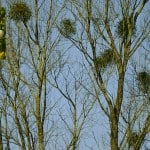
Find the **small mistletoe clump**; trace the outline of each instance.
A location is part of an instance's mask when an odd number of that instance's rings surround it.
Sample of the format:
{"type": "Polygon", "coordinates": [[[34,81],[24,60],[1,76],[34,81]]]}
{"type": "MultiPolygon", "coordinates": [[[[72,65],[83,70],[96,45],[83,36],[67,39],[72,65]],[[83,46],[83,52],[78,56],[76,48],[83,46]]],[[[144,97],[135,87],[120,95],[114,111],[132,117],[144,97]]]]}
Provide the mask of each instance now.
{"type": "Polygon", "coordinates": [[[100,54],[101,55],[97,57],[96,60],[96,66],[100,69],[105,69],[109,66],[113,64],[115,62],[114,57],[113,50],[108,49],[106,50],[100,54]]]}
{"type": "Polygon", "coordinates": [[[9,15],[12,20],[17,21],[27,22],[30,18],[32,13],[31,10],[28,5],[24,2],[17,2],[13,4],[10,9],[9,15]]]}
{"type": "Polygon", "coordinates": [[[132,132],[131,130],[130,135],[130,137],[128,139],[128,144],[132,147],[134,147],[134,143],[135,145],[137,140],[138,140],[139,136],[137,132],[132,132]]]}
{"type": "Polygon", "coordinates": [[[1,7],[0,10],[0,20],[4,19],[5,18],[5,14],[6,14],[5,8],[1,7]]]}
{"type": "Polygon", "coordinates": [[[117,29],[116,31],[119,37],[123,38],[127,38],[129,34],[130,31],[132,33],[130,34],[135,34],[136,26],[135,27],[135,22],[133,21],[133,17],[123,17],[123,19],[118,22],[117,29]]]}
{"type": "Polygon", "coordinates": [[[150,74],[145,71],[141,72],[140,71],[137,75],[137,77],[139,88],[143,93],[147,93],[150,89],[150,74]]]}
{"type": "Polygon", "coordinates": [[[61,34],[68,37],[74,35],[76,33],[76,29],[75,24],[71,19],[65,19],[61,21],[60,25],[60,29],[59,29],[61,34]]]}

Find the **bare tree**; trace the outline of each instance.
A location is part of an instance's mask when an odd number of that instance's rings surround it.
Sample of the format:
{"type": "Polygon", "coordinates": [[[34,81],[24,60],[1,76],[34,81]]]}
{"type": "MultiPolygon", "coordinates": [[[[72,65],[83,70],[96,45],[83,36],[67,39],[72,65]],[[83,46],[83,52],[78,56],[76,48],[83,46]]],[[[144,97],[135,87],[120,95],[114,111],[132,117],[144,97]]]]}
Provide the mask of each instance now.
{"type": "Polygon", "coordinates": [[[61,108],[58,112],[59,116],[64,127],[62,132],[64,132],[64,141],[65,145],[64,149],[70,150],[70,149],[74,150],[79,149],[81,144],[84,140],[84,131],[85,127],[88,128],[89,120],[90,117],[92,120],[92,110],[97,99],[97,95],[92,94],[92,91],[90,94],[89,92],[94,90],[89,82],[86,77],[89,72],[90,71],[86,70],[84,65],[79,65],[79,62],[75,61],[72,66],[70,63],[65,65],[66,66],[64,72],[61,67],[54,71],[52,76],[53,80],[50,82],[60,93],[65,99],[64,100],[64,104],[65,106],[61,108]],[[78,69],[81,67],[83,69],[78,69]],[[78,68],[77,70],[74,68],[78,68]]]}
{"type": "Polygon", "coordinates": [[[51,137],[55,135],[56,133],[54,124],[55,120],[49,120],[51,111],[55,108],[56,100],[51,101],[49,96],[50,94],[50,85],[46,83],[48,79],[52,70],[61,58],[61,52],[58,56],[58,51],[56,48],[59,42],[59,33],[55,31],[55,22],[59,15],[59,14],[65,5],[65,0],[62,4],[62,6],[58,7],[58,3],[52,0],[48,1],[43,0],[41,1],[35,0],[32,2],[27,3],[25,2],[8,2],[6,6],[10,6],[10,9],[8,13],[9,18],[8,22],[7,32],[8,36],[7,41],[7,56],[2,65],[1,74],[1,87],[4,92],[3,93],[1,101],[2,103],[2,116],[4,116],[4,122],[1,126],[4,130],[2,138],[3,146],[1,141],[1,146],[6,147],[8,150],[12,146],[18,147],[23,150],[30,150],[35,149],[44,150],[49,143],[51,137]]]}
{"type": "MultiPolygon", "coordinates": [[[[107,147],[113,150],[126,149],[133,149],[138,150],[142,147],[149,136],[150,129],[149,94],[149,84],[150,76],[147,70],[142,71],[136,70],[134,74],[130,74],[133,70],[130,61],[132,57],[137,56],[137,51],[141,49],[149,52],[146,42],[147,42],[150,34],[149,27],[150,21],[147,9],[149,3],[148,0],[94,0],[81,0],[69,0],[59,1],[49,0],[20,1],[14,2],[6,0],[7,6],[9,10],[7,22],[7,42],[6,59],[0,61],[0,145],[0,149],[20,149],[25,150],[64,149],[71,150],[81,149],[85,136],[84,131],[88,130],[93,139],[96,143],[98,149],[101,149],[96,133],[101,127],[98,118],[106,118],[108,130],[106,130],[106,135],[108,132],[107,147]],[[90,127],[96,126],[97,121],[98,128],[93,133],[90,127]],[[92,119],[97,118],[96,124],[92,119]],[[76,56],[75,50],[79,51],[76,56]],[[97,107],[99,111],[95,114],[97,107]],[[88,126],[91,120],[92,125],[88,126]]],[[[91,144],[89,148],[94,149],[91,144]]]]}
{"type": "MultiPolygon", "coordinates": [[[[99,88],[103,95],[103,98],[99,100],[99,105],[109,120],[110,132],[110,146],[112,150],[122,149],[122,141],[124,138],[129,139],[126,133],[123,133],[123,136],[121,135],[122,131],[120,131],[121,123],[120,125],[122,109],[123,105],[127,103],[125,96],[126,95],[125,88],[126,75],[128,71],[129,60],[142,45],[148,39],[150,31],[148,30],[150,21],[148,17],[147,10],[146,8],[149,2],[144,0],[142,1],[126,1],[122,0],[114,1],[109,0],[101,1],[99,0],[95,1],[90,0],[86,1],[70,1],[66,10],[67,12],[71,12],[72,16],[64,16],[67,17],[62,20],[58,29],[63,36],[72,42],[75,47],[84,55],[85,59],[92,71],[95,79],[95,83],[99,88]],[[116,85],[114,89],[110,91],[112,84],[116,85]],[[140,23],[139,19],[144,20],[140,23]],[[76,28],[74,27],[76,22],[76,28]],[[112,70],[113,66],[115,68],[112,70]],[[111,78],[112,75],[114,79],[111,78]]],[[[149,112],[148,112],[141,124],[140,134],[134,143],[134,149],[140,149],[145,136],[149,133],[149,112]]],[[[150,104],[143,100],[143,102],[139,108],[135,109],[134,114],[132,120],[134,125],[144,111],[141,107],[150,104]]],[[[128,127],[126,132],[131,133],[128,127]]],[[[130,145],[128,142],[126,145],[130,145]]]]}

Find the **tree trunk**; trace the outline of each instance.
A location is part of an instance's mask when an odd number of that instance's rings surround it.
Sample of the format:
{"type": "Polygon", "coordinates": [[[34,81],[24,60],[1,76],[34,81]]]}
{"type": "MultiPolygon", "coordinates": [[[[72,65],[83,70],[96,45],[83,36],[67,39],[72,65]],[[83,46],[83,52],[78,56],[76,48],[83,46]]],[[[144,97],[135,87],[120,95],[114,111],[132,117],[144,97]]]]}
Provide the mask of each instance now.
{"type": "Polygon", "coordinates": [[[43,130],[43,126],[41,118],[40,107],[40,98],[39,96],[36,100],[36,120],[37,128],[38,136],[38,140],[39,150],[44,150],[44,137],[43,130]]]}
{"type": "Polygon", "coordinates": [[[44,140],[43,127],[41,122],[38,122],[38,140],[39,146],[39,150],[44,150],[45,149],[44,144],[44,140]]]}
{"type": "Polygon", "coordinates": [[[115,112],[112,116],[110,125],[111,131],[111,136],[110,134],[111,142],[111,150],[119,150],[118,143],[118,120],[115,114],[115,112]]]}
{"type": "Polygon", "coordinates": [[[2,114],[0,114],[0,150],[4,150],[3,149],[2,137],[2,133],[1,120],[2,114]]]}

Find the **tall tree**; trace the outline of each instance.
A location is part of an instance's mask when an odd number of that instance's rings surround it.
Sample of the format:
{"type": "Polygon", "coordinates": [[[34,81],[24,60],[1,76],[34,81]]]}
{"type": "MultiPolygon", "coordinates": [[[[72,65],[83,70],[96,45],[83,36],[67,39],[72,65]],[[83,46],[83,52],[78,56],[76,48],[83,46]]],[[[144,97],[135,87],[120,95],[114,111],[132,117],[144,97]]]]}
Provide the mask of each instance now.
{"type": "MultiPolygon", "coordinates": [[[[96,1],[89,0],[85,1],[71,1],[68,5],[66,11],[71,12],[72,16],[68,16],[62,20],[58,29],[63,36],[72,42],[75,47],[84,55],[85,59],[92,71],[95,81],[95,86],[99,86],[98,87],[100,91],[104,95],[98,100],[100,108],[102,109],[109,121],[110,133],[110,146],[112,150],[117,150],[125,148],[132,143],[126,142],[125,146],[121,147],[124,140],[128,141],[131,137],[127,135],[133,130],[136,129],[136,124],[140,117],[142,113],[144,113],[145,104],[150,105],[144,100],[141,102],[140,108],[136,102],[137,109],[133,112],[134,114],[132,120],[132,125],[131,129],[127,123],[125,127],[126,133],[121,129],[122,119],[121,115],[123,112],[123,107],[127,102],[125,88],[126,88],[125,84],[127,77],[129,61],[136,51],[138,51],[149,37],[150,34],[149,29],[149,24],[150,22],[148,14],[147,7],[149,2],[145,0],[139,1],[135,1],[127,0],[129,1],[120,0],[116,1],[110,0],[98,0],[96,1]],[[114,88],[112,90],[112,84],[114,84],[114,88]],[[75,22],[76,24],[76,31],[75,28],[75,22]]],[[[140,149],[141,146],[144,139],[149,132],[149,112],[147,112],[141,124],[138,135],[136,135],[136,142],[131,141],[134,143],[134,149],[140,149]]]]}
{"type": "Polygon", "coordinates": [[[6,2],[8,7],[10,6],[8,14],[7,33],[7,43],[6,60],[1,61],[1,88],[3,92],[1,101],[2,103],[2,116],[4,116],[4,124],[2,123],[1,127],[5,129],[3,140],[3,147],[10,148],[10,142],[12,146],[19,147],[19,149],[26,150],[26,149],[30,150],[33,149],[44,150],[48,144],[52,134],[53,134],[55,126],[54,125],[54,120],[52,121],[48,120],[56,102],[54,99],[52,102],[49,96],[51,92],[50,88],[51,86],[47,84],[47,80],[52,70],[58,62],[58,60],[61,60],[62,52],[58,53],[59,33],[56,35],[54,26],[56,20],[64,6],[65,2],[59,8],[57,3],[52,0],[48,1],[43,0],[41,1],[35,0],[31,2],[19,1],[10,3],[10,1],[6,2]],[[5,145],[5,140],[7,141],[5,145]]]}

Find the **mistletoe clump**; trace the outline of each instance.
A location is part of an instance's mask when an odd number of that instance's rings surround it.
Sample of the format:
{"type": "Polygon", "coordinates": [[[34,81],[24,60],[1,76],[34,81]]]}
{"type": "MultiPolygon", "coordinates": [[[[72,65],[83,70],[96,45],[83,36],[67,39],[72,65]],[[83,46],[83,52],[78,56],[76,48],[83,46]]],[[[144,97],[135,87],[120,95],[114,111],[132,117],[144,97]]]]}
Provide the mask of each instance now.
{"type": "Polygon", "coordinates": [[[130,16],[126,17],[122,17],[124,18],[118,22],[117,26],[117,30],[116,31],[119,37],[123,38],[127,38],[130,32],[132,33],[130,34],[135,34],[136,28],[135,23],[133,17],[128,17],[130,16]]]}
{"type": "Polygon", "coordinates": [[[27,22],[30,18],[32,14],[31,10],[28,5],[24,2],[17,2],[13,4],[12,5],[10,9],[9,15],[11,19],[18,22],[18,21],[27,22]]]}
{"type": "Polygon", "coordinates": [[[137,77],[139,88],[143,93],[147,93],[150,89],[150,74],[148,72],[144,71],[143,72],[139,72],[137,75],[137,77]]]}
{"type": "Polygon", "coordinates": [[[70,19],[65,19],[61,21],[60,25],[60,29],[59,29],[61,34],[67,37],[74,35],[76,32],[75,22],[74,22],[70,19]]]}
{"type": "Polygon", "coordinates": [[[106,49],[105,51],[100,54],[101,55],[96,58],[96,62],[95,62],[97,67],[100,69],[105,69],[109,66],[110,66],[115,63],[114,55],[113,50],[109,49],[106,49]]]}
{"type": "Polygon", "coordinates": [[[0,10],[0,20],[4,19],[5,17],[6,12],[4,7],[1,7],[0,10]]]}

